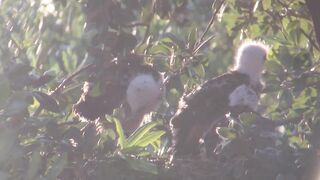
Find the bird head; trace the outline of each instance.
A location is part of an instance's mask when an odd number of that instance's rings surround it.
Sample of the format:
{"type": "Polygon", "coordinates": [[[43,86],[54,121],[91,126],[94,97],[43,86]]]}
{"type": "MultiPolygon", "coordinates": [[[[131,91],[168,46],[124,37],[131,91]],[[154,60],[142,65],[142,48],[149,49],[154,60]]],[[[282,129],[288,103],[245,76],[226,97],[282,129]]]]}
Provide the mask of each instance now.
{"type": "Polygon", "coordinates": [[[253,80],[259,80],[262,72],[263,70],[264,64],[266,60],[268,51],[268,46],[261,42],[257,41],[245,41],[245,42],[241,44],[237,51],[237,53],[235,59],[235,66],[234,70],[248,75],[253,80]]]}
{"type": "Polygon", "coordinates": [[[159,106],[163,99],[165,91],[163,81],[163,77],[161,73],[155,70],[152,66],[148,65],[143,65],[138,68],[136,73],[132,75],[132,76],[129,80],[128,86],[126,90],[126,101],[124,105],[124,113],[123,122],[124,129],[127,133],[131,133],[139,127],[143,121],[144,115],[152,111],[155,111],[159,106]]]}

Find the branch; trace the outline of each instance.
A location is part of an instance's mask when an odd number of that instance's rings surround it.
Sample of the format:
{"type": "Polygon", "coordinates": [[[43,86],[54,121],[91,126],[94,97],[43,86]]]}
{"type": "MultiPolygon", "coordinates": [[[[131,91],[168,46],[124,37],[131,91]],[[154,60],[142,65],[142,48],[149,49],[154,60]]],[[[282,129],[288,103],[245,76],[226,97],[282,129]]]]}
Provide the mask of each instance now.
{"type": "Polygon", "coordinates": [[[216,36],[214,35],[211,36],[205,40],[194,49],[192,53],[193,56],[198,53],[199,50],[206,44],[216,36]]]}
{"type": "MultiPolygon", "coordinates": [[[[218,6],[213,13],[210,20],[207,25],[205,30],[202,34],[193,50],[191,54],[191,56],[185,56],[189,58],[190,58],[196,55],[199,50],[207,43],[215,37],[214,35],[213,35],[208,38],[204,40],[203,40],[206,35],[213,24],[219,11],[220,11],[223,6],[223,5],[225,2],[225,0],[222,0],[218,5],[218,6]]],[[[188,60],[190,61],[186,61],[178,71],[172,74],[166,78],[164,82],[165,86],[170,83],[170,80],[177,76],[186,70],[191,63],[196,63],[200,60],[188,60]]],[[[214,3],[215,3],[218,1],[216,0],[214,3]]],[[[213,5],[214,7],[214,4],[213,5]]]]}
{"type": "Polygon", "coordinates": [[[40,103],[40,105],[33,114],[32,117],[38,117],[38,116],[41,112],[43,109],[43,107],[41,105],[40,103]]]}
{"type": "Polygon", "coordinates": [[[124,25],[124,27],[130,28],[135,27],[142,26],[146,26],[148,25],[142,22],[134,22],[129,24],[124,25]]]}
{"type": "Polygon", "coordinates": [[[54,91],[49,94],[52,95],[56,94],[63,89],[66,84],[68,83],[75,77],[81,73],[91,68],[91,66],[92,68],[94,64],[92,63],[90,64],[89,64],[85,66],[78,70],[68,77],[62,81],[54,91]]]}
{"type": "Polygon", "coordinates": [[[319,13],[320,1],[318,0],[306,0],[306,4],[308,8],[313,21],[314,27],[315,32],[318,44],[319,46],[320,44],[320,11],[319,13]]]}
{"type": "MultiPolygon", "coordinates": [[[[92,63],[90,64],[89,64],[85,66],[78,70],[68,77],[61,82],[56,89],[49,94],[51,96],[52,96],[58,93],[64,88],[67,83],[68,83],[75,77],[81,73],[91,68],[94,64],[92,63]]],[[[43,109],[44,108],[40,105],[32,116],[32,117],[36,117],[40,114],[43,109]]]]}
{"type": "MultiPolygon", "coordinates": [[[[319,52],[320,50],[319,46],[318,46],[316,41],[314,40],[312,36],[308,34],[301,28],[300,29],[300,30],[302,33],[310,42],[319,52]]],[[[312,30],[311,33],[312,35],[312,30]]],[[[319,44],[320,46],[320,43],[319,44]]]]}
{"type": "Polygon", "coordinates": [[[146,25],[146,29],[143,39],[136,47],[140,47],[142,45],[147,41],[149,33],[150,33],[150,25],[146,25]]]}
{"type": "MultiPolygon", "coordinates": [[[[213,25],[214,21],[215,20],[218,13],[221,9],[222,8],[224,3],[225,3],[225,0],[222,0],[218,6],[213,13],[209,22],[207,25],[205,30],[201,36],[198,42],[197,41],[197,45],[194,49],[194,51],[198,49],[200,49],[199,46],[203,46],[203,40],[205,36],[208,32],[212,25],[213,25]]],[[[213,4],[213,7],[214,5],[216,2],[216,0],[213,4]]]]}

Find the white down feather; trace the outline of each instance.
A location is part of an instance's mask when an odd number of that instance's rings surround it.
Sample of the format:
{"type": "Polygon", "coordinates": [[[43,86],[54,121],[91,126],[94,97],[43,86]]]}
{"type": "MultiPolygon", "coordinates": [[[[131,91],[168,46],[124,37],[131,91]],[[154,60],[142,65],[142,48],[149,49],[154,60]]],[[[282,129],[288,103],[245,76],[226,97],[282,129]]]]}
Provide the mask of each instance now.
{"type": "Polygon", "coordinates": [[[259,98],[253,89],[250,88],[246,85],[240,85],[242,86],[238,86],[229,96],[229,105],[230,107],[239,106],[244,106],[248,107],[253,110],[256,110],[259,99],[259,98]]]}
{"type": "Polygon", "coordinates": [[[126,96],[127,102],[130,107],[131,111],[132,114],[141,113],[147,113],[154,110],[159,104],[160,104],[163,93],[163,89],[162,78],[160,78],[157,82],[151,74],[139,74],[131,80],[128,87],[126,92],[126,96]]]}

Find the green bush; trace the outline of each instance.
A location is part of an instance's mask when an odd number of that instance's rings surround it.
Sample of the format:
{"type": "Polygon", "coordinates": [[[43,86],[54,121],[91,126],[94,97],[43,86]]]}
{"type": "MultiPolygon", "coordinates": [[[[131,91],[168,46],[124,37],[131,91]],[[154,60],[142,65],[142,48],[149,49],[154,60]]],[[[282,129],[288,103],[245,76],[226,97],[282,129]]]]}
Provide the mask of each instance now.
{"type": "MultiPolygon", "coordinates": [[[[266,86],[259,105],[259,112],[263,117],[273,120],[274,124],[264,124],[259,116],[252,114],[242,114],[239,121],[230,120],[228,127],[221,127],[217,130],[220,137],[213,162],[209,162],[211,174],[207,176],[204,173],[202,179],[264,180],[309,179],[315,176],[319,147],[320,126],[319,121],[319,47],[315,33],[320,29],[314,29],[311,15],[305,2],[301,0],[284,1],[280,0],[215,0],[155,0],[151,1],[139,0],[58,0],[28,0],[22,1],[0,0],[0,124],[0,179],[131,179],[181,179],[181,173],[170,165],[168,150],[170,145],[170,134],[168,130],[168,121],[174,112],[182,94],[191,91],[206,80],[223,73],[231,66],[236,47],[247,38],[265,41],[271,48],[264,74],[264,78],[266,86]],[[128,55],[131,51],[143,57],[144,62],[150,64],[167,78],[166,91],[166,100],[157,111],[150,116],[151,121],[141,127],[128,137],[123,132],[117,110],[99,121],[81,121],[72,112],[72,105],[76,103],[81,95],[81,87],[93,74],[99,74],[111,60],[128,55]],[[275,132],[274,127],[284,123],[275,132]],[[96,67],[93,72],[91,68],[92,64],[96,67]]],[[[190,176],[185,178],[196,179],[201,177],[190,176]]],[[[313,18],[315,23],[320,19],[313,18]]]]}

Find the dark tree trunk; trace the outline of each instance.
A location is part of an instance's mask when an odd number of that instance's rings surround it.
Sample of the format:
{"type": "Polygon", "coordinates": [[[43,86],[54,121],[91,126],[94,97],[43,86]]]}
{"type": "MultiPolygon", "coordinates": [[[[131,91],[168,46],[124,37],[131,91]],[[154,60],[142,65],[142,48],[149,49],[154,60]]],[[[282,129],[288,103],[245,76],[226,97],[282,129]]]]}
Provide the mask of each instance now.
{"type": "Polygon", "coordinates": [[[310,13],[311,14],[314,26],[314,28],[318,44],[320,47],[320,10],[319,12],[320,5],[320,1],[318,0],[306,0],[306,3],[310,13]]]}

